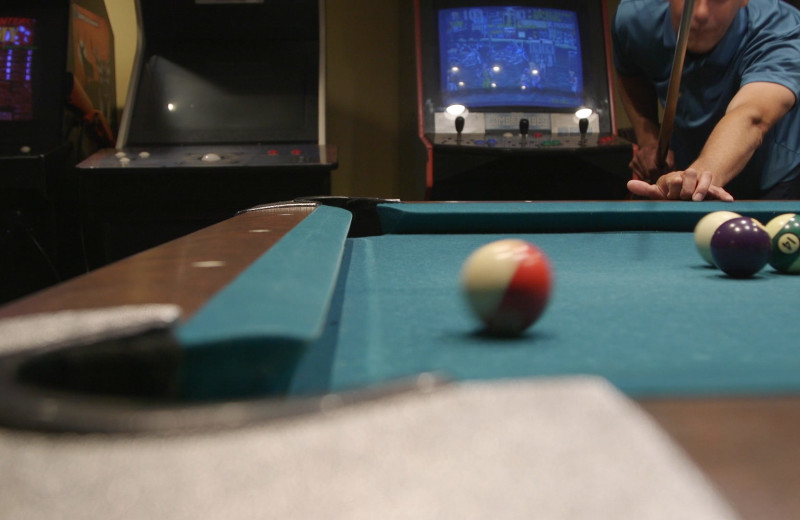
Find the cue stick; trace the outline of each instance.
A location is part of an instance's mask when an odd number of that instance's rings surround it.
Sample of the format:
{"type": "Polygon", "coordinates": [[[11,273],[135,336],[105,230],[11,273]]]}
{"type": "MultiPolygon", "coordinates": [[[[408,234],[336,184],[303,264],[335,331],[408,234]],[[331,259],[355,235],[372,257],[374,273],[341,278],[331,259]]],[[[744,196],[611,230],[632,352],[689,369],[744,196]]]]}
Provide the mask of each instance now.
{"type": "Polygon", "coordinates": [[[660,129],[657,155],[656,159],[659,169],[664,170],[669,149],[669,144],[672,134],[675,114],[687,45],[688,43],[689,27],[692,19],[695,0],[685,0],[677,35],[677,41],[668,87],[662,123],[660,129]]]}

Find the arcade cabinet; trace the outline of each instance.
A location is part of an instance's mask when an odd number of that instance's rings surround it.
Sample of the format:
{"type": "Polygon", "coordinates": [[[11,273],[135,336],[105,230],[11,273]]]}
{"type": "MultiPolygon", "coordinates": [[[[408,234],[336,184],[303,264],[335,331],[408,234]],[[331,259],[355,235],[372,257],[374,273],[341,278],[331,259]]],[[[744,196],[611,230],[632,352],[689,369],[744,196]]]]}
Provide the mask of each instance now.
{"type": "Polygon", "coordinates": [[[426,185],[429,198],[436,200],[547,200],[620,199],[625,196],[632,146],[617,135],[613,99],[613,82],[609,33],[610,23],[605,0],[415,0],[416,14],[419,135],[427,151],[426,185]]]}
{"type": "Polygon", "coordinates": [[[115,98],[113,37],[103,0],[5,0],[0,7],[0,54],[3,64],[0,70],[0,302],[12,299],[83,272],[82,255],[76,205],[76,188],[73,170],[76,163],[104,146],[113,146],[114,139],[111,128],[114,123],[115,98]]]}
{"type": "Polygon", "coordinates": [[[94,267],[158,244],[235,215],[237,211],[263,203],[305,196],[330,195],[330,174],[337,164],[336,148],[325,143],[325,89],[324,4],[321,0],[271,0],[267,2],[235,2],[219,0],[139,0],[136,5],[140,34],[127,100],[123,111],[116,147],[99,151],[78,165],[81,190],[86,209],[85,227],[94,247],[89,258],[94,267]]]}

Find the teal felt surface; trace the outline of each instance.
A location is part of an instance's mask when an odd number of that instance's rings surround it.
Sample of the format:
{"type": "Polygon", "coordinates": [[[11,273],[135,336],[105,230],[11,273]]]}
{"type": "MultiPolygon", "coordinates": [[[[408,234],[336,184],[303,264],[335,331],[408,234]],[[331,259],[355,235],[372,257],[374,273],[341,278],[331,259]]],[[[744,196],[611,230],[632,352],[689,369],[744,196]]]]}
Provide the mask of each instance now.
{"type": "Polygon", "coordinates": [[[627,203],[548,203],[384,204],[378,208],[385,235],[362,238],[345,238],[352,217],[344,210],[321,206],[178,330],[186,358],[183,386],[188,398],[206,399],[274,392],[313,393],[377,384],[423,372],[439,372],[455,379],[515,378],[575,374],[600,374],[631,395],[689,395],[800,392],[800,338],[797,332],[800,276],[781,275],[768,267],[752,279],[734,280],[705,265],[693,245],[692,227],[707,212],[724,208],[763,220],[800,209],[800,202],[679,203],[635,202],[627,203]],[[556,274],[550,304],[538,323],[518,339],[500,339],[485,335],[461,296],[458,277],[464,259],[480,245],[505,237],[523,237],[540,246],[550,258],[556,274]]]}
{"type": "Polygon", "coordinates": [[[362,386],[429,371],[440,372],[456,379],[488,379],[570,374],[599,374],[632,395],[775,393],[800,390],[800,337],[797,332],[800,276],[779,275],[768,267],[752,279],[734,280],[705,265],[695,249],[691,232],[595,232],[591,233],[392,235],[348,240],[344,262],[325,334],[304,356],[293,379],[293,392],[302,393],[362,386]],[[461,264],[474,249],[487,242],[510,236],[525,238],[540,246],[553,262],[555,281],[550,303],[543,317],[523,337],[501,340],[485,335],[466,307],[457,282],[461,264]]]}
{"type": "Polygon", "coordinates": [[[178,328],[177,336],[183,347],[185,359],[182,383],[184,398],[226,397],[276,391],[285,386],[295,363],[307,347],[321,336],[327,319],[329,307],[339,271],[344,246],[352,215],[345,210],[321,206],[213,298],[186,323],[178,328]]]}
{"type": "Polygon", "coordinates": [[[538,232],[641,230],[664,230],[669,231],[692,230],[697,221],[709,212],[721,210],[731,211],[758,219],[765,224],[771,218],[783,213],[797,213],[800,209],[799,201],[747,201],[730,203],[715,201],[687,204],[683,202],[643,201],[623,202],[526,202],[494,203],[476,202],[472,203],[384,204],[378,208],[383,231],[388,234],[429,233],[538,232]]]}

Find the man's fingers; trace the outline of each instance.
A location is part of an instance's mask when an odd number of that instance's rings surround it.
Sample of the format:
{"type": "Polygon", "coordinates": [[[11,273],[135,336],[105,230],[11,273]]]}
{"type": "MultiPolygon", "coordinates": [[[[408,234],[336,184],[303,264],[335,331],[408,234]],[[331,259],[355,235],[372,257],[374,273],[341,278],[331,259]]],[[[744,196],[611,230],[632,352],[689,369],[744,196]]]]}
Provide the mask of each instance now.
{"type": "Polygon", "coordinates": [[[693,201],[701,201],[705,199],[708,193],[711,186],[712,176],[710,171],[704,171],[698,178],[696,187],[691,197],[693,201]]]}
{"type": "Polygon", "coordinates": [[[699,201],[711,198],[729,202],[734,200],[733,196],[722,187],[713,185],[711,172],[706,171],[699,175],[696,170],[690,169],[683,172],[676,172],[660,177],[654,185],[641,180],[633,179],[627,182],[628,190],[635,195],[656,200],[688,200],[699,201]]]}
{"type": "Polygon", "coordinates": [[[683,186],[683,175],[673,173],[664,176],[659,179],[659,183],[663,178],[663,181],[666,185],[666,197],[670,200],[679,200],[682,198],[683,186]]]}
{"type": "Polygon", "coordinates": [[[682,180],[681,184],[680,199],[683,200],[692,200],[698,186],[698,175],[696,169],[690,168],[685,170],[681,176],[682,180]]]}
{"type": "Polygon", "coordinates": [[[712,197],[721,201],[730,202],[734,202],[734,197],[722,187],[711,185],[708,190],[708,194],[712,197]]]}
{"type": "Polygon", "coordinates": [[[630,180],[627,184],[629,191],[635,195],[652,199],[666,199],[665,195],[657,186],[641,180],[630,180]]]}

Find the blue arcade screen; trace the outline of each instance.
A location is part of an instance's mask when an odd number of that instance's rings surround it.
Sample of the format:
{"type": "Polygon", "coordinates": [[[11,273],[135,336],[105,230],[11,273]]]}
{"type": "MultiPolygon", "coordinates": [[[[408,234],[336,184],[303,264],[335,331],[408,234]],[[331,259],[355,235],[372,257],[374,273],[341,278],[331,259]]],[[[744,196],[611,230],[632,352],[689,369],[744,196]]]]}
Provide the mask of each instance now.
{"type": "Polygon", "coordinates": [[[34,30],[35,20],[30,18],[8,17],[0,17],[0,121],[26,121],[33,118],[33,98],[32,65],[35,50],[34,41],[34,30]]]}
{"type": "Polygon", "coordinates": [[[493,6],[489,7],[465,7],[442,9],[438,13],[442,100],[444,105],[461,104],[471,107],[539,107],[572,109],[583,104],[584,80],[578,15],[574,12],[560,9],[513,6],[493,6]]]}

